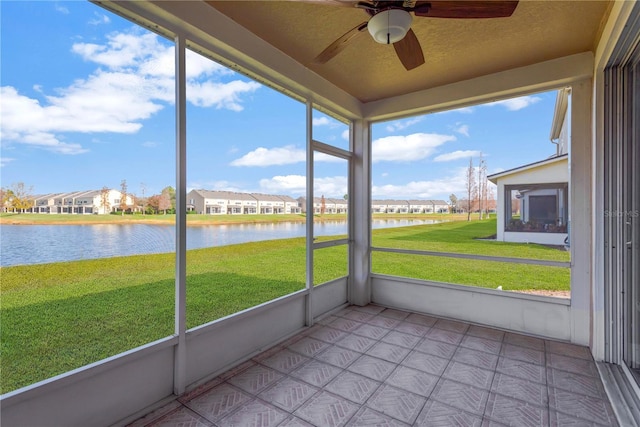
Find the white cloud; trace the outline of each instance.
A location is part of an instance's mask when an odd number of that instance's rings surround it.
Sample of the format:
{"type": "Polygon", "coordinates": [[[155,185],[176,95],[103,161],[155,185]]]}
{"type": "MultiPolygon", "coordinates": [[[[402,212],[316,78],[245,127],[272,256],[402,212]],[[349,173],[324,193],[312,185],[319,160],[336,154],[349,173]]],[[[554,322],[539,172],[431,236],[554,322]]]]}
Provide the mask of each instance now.
{"type": "Polygon", "coordinates": [[[425,116],[419,116],[414,118],[400,121],[394,121],[387,124],[386,129],[389,132],[394,132],[405,129],[418,123],[424,120],[425,116]]]}
{"type": "Polygon", "coordinates": [[[147,141],[142,143],[142,146],[146,148],[154,148],[158,146],[159,145],[157,142],[151,141],[147,141]]]}
{"type": "Polygon", "coordinates": [[[391,136],[378,139],[372,142],[373,158],[374,162],[384,161],[407,162],[419,160],[429,157],[437,147],[442,145],[448,142],[456,140],[455,136],[451,135],[417,133],[405,136],[391,136]]]}
{"type": "Polygon", "coordinates": [[[343,139],[348,141],[349,139],[349,129],[347,129],[342,132],[341,136],[343,139]]]}
{"type": "Polygon", "coordinates": [[[306,191],[306,177],[302,175],[286,175],[284,176],[276,176],[266,179],[261,179],[259,183],[261,191],[270,194],[281,194],[300,195],[304,195],[306,191]]]}
{"type": "Polygon", "coordinates": [[[200,83],[190,82],[187,89],[187,99],[193,104],[200,107],[208,107],[215,106],[216,109],[227,109],[238,112],[243,110],[241,95],[254,92],[262,85],[256,82],[248,82],[237,80],[227,83],[220,83],[208,81],[200,83]]]}
{"type": "MultiPolygon", "coordinates": [[[[451,175],[434,180],[414,181],[404,184],[372,185],[372,197],[379,199],[387,198],[400,199],[439,199],[448,200],[450,194],[456,194],[459,199],[466,198],[466,167],[459,167],[451,170],[451,175]]],[[[493,194],[496,194],[495,185],[489,182],[489,187],[493,190],[493,194]]],[[[477,177],[477,167],[474,170],[477,177]]]]}
{"type": "Polygon", "coordinates": [[[4,157],[0,157],[0,167],[3,167],[7,165],[7,164],[12,162],[16,160],[14,158],[4,157]]]}
{"type": "MultiPolygon", "coordinates": [[[[174,47],[163,44],[157,35],[133,30],[126,33],[114,33],[107,35],[105,43],[74,43],[71,50],[86,61],[94,63],[101,67],[85,78],[78,78],[69,85],[49,94],[43,93],[41,86],[34,84],[34,88],[43,95],[40,100],[22,95],[13,86],[1,87],[0,107],[2,112],[2,137],[4,141],[28,144],[62,154],[78,154],[88,151],[79,144],[67,141],[66,133],[95,133],[99,132],[136,133],[142,128],[142,121],[148,119],[174,101],[174,47]]],[[[197,106],[242,111],[243,96],[254,92],[260,87],[259,83],[236,80],[225,82],[217,81],[219,75],[231,73],[218,64],[189,51],[187,69],[187,100],[197,106]]]]}
{"type": "Polygon", "coordinates": [[[329,119],[326,117],[314,117],[312,120],[312,125],[315,126],[327,126],[331,123],[329,119]]]}
{"type": "Polygon", "coordinates": [[[465,150],[463,151],[459,150],[456,151],[439,155],[434,158],[434,162],[445,162],[457,160],[462,159],[468,159],[471,157],[476,157],[480,155],[482,151],[476,150],[465,150]]]}
{"type": "Polygon", "coordinates": [[[315,126],[327,126],[330,128],[335,128],[341,126],[345,125],[344,124],[332,118],[326,117],[327,116],[324,116],[320,117],[314,117],[312,120],[312,125],[315,126]]]}
{"type": "Polygon", "coordinates": [[[70,13],[69,9],[66,7],[61,5],[56,2],[54,5],[54,8],[56,11],[66,15],[70,13]]]}
{"type": "Polygon", "coordinates": [[[196,189],[227,191],[242,192],[247,192],[246,188],[231,182],[224,180],[219,180],[215,181],[195,181],[187,184],[187,192],[196,189]]]}
{"type": "Polygon", "coordinates": [[[348,191],[348,184],[346,176],[333,176],[335,177],[314,178],[314,193],[315,197],[319,197],[323,195],[326,197],[337,198],[342,198],[348,191]]]}
{"type": "Polygon", "coordinates": [[[470,136],[469,133],[469,126],[465,124],[460,123],[456,123],[455,127],[454,128],[454,132],[461,134],[468,137],[470,136]]]}
{"type": "Polygon", "coordinates": [[[457,182],[446,179],[423,181],[413,181],[406,184],[391,184],[379,186],[372,186],[372,197],[377,198],[410,199],[415,199],[436,198],[443,194],[450,194],[457,191],[461,188],[457,182]]]}
{"type": "MultiPolygon", "coordinates": [[[[288,146],[269,148],[259,147],[237,159],[233,160],[229,165],[233,166],[276,166],[306,162],[306,150],[300,148],[293,145],[288,146]]],[[[345,161],[340,158],[322,153],[314,153],[314,160],[318,162],[331,162],[335,163],[345,161]]]]}
{"type": "Polygon", "coordinates": [[[503,106],[509,111],[517,111],[525,108],[538,102],[542,100],[542,98],[534,96],[524,96],[522,97],[515,98],[489,103],[483,105],[490,106],[497,106],[495,105],[503,106]]]}
{"type": "MultiPolygon", "coordinates": [[[[275,176],[271,178],[260,180],[260,185],[261,191],[272,194],[288,194],[296,196],[304,196],[306,192],[306,177],[302,175],[287,175],[285,176],[275,176]]],[[[336,197],[340,198],[347,193],[348,185],[346,176],[335,176],[331,177],[316,177],[314,180],[314,193],[316,197],[324,196],[327,197],[336,197]]]]}
{"type": "Polygon", "coordinates": [[[94,18],[87,22],[91,25],[96,25],[107,24],[111,22],[110,18],[106,15],[98,13],[99,12],[94,12],[94,18]]]}
{"type": "Polygon", "coordinates": [[[282,147],[269,148],[260,147],[231,162],[231,166],[267,166],[293,164],[306,161],[306,151],[293,145],[289,145],[282,147]]]}

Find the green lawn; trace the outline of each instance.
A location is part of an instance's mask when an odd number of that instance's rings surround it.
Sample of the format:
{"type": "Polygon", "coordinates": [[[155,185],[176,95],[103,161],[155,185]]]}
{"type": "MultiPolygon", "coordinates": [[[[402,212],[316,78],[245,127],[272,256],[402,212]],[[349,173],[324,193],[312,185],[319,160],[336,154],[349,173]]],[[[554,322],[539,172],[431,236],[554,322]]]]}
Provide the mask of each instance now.
{"type": "MultiPolygon", "coordinates": [[[[175,263],[173,253],[1,268],[0,350],[0,385],[2,394],[169,335],[173,333],[175,263]]],[[[187,323],[190,328],[259,304],[303,288],[305,275],[305,238],[295,238],[188,251],[187,259],[187,323]]],[[[373,268],[375,272],[464,284],[494,287],[501,284],[504,289],[569,289],[568,269],[373,252],[373,268]]],[[[495,220],[479,222],[457,222],[373,231],[374,245],[567,261],[569,253],[542,246],[479,241],[473,238],[493,234],[495,220]]],[[[345,246],[316,250],[315,283],[322,283],[347,273],[345,246]]]]}
{"type": "MultiPolygon", "coordinates": [[[[170,214],[146,215],[137,214],[133,215],[83,215],[61,214],[34,214],[0,213],[0,224],[87,224],[122,223],[175,224],[175,215],[170,214]]],[[[233,224],[238,223],[264,223],[287,222],[302,222],[306,220],[305,214],[295,214],[213,215],[188,214],[187,219],[187,225],[233,224]]],[[[380,219],[435,219],[453,221],[465,220],[467,215],[455,214],[375,214],[373,218],[380,219]]],[[[316,221],[329,220],[346,220],[346,214],[314,215],[316,221]]]]}

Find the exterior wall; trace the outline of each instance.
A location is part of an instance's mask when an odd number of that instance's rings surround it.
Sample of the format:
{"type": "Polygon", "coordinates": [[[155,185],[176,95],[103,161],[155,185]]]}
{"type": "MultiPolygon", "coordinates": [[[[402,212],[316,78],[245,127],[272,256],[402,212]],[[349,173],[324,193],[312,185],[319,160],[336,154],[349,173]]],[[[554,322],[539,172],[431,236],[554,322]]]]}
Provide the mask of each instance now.
{"type": "Polygon", "coordinates": [[[567,120],[569,109],[565,114],[565,118],[563,121],[563,123],[558,141],[557,155],[563,155],[568,153],[569,147],[569,120],[567,120]]]}
{"type": "Polygon", "coordinates": [[[568,234],[566,233],[533,232],[518,232],[504,231],[501,239],[499,236],[496,240],[500,241],[522,243],[535,243],[547,245],[553,245],[560,246],[565,245],[565,240],[568,234]]]}
{"type": "Polygon", "coordinates": [[[550,338],[572,341],[570,300],[557,298],[536,296],[467,286],[438,283],[379,275],[372,275],[372,302],[389,307],[458,319],[508,330],[550,338]]]}
{"type": "MultiPolygon", "coordinates": [[[[541,235],[549,233],[518,233],[506,232],[505,227],[505,218],[507,217],[506,206],[506,186],[524,184],[545,184],[564,183],[569,182],[569,178],[568,161],[566,157],[550,164],[545,164],[512,173],[503,177],[497,177],[492,181],[497,184],[498,189],[497,210],[497,241],[504,241],[523,242],[518,235],[523,234],[531,235],[524,242],[547,244],[546,240],[558,241],[550,237],[541,237],[541,235]],[[516,240],[507,240],[511,238],[516,240]]],[[[564,238],[560,244],[564,244],[564,238]]]]}
{"type": "MultiPolygon", "coordinates": [[[[35,199],[35,207],[31,211],[34,213],[49,213],[53,214],[57,213],[78,214],[107,214],[119,208],[121,196],[121,192],[117,190],[109,189],[107,197],[108,206],[103,206],[102,201],[102,190],[95,190],[79,192],[50,194],[51,195],[40,196],[35,199]]],[[[133,208],[133,197],[127,196],[126,204],[128,208],[133,208]]]]}

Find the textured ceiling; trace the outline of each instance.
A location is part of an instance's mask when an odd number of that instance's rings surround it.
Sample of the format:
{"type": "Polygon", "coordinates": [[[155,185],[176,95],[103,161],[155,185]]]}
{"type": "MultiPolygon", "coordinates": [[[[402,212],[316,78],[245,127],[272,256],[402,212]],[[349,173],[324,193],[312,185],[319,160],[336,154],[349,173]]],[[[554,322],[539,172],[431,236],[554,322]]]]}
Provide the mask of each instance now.
{"type": "Polygon", "coordinates": [[[360,9],[336,6],[316,1],[210,1],[209,4],[270,44],[363,102],[372,101],[413,92],[573,54],[593,50],[600,33],[600,26],[609,10],[610,1],[520,1],[513,15],[508,18],[478,19],[442,19],[414,16],[412,27],[423,49],[426,63],[410,71],[406,71],[398,59],[392,46],[377,44],[366,32],[351,42],[347,48],[325,64],[316,64],[312,60],[337,38],[356,26],[368,20],[368,14],[360,9]]]}

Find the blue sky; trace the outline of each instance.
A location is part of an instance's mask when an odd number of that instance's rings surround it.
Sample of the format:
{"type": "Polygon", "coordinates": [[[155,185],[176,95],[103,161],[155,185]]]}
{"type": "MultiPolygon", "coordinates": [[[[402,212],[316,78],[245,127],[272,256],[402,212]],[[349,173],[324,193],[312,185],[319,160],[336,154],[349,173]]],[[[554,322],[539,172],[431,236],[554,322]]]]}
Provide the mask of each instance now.
{"type": "MultiPolygon", "coordinates": [[[[86,1],[4,1],[0,2],[1,28],[1,133],[0,174],[3,188],[20,181],[33,188],[33,194],[119,187],[124,178],[131,193],[150,195],[175,182],[175,131],[173,43],[86,1]]],[[[193,52],[187,58],[188,89],[187,130],[187,189],[196,188],[286,194],[297,197],[305,193],[305,106],[193,52]]],[[[486,161],[489,174],[546,158],[556,151],[548,139],[555,100],[555,91],[490,104],[373,125],[373,198],[448,199],[450,193],[464,194],[464,172],[471,156],[476,164],[481,153],[486,161]]],[[[316,160],[315,194],[340,198],[346,191],[346,164],[320,155],[316,160]]],[[[314,138],[346,149],[348,127],[317,111],[314,115],[314,138]]]]}

